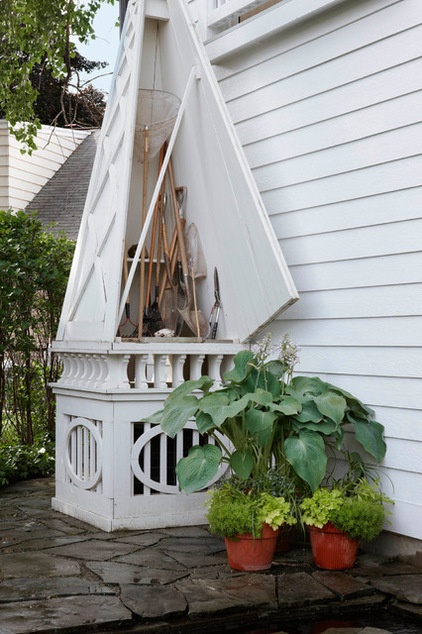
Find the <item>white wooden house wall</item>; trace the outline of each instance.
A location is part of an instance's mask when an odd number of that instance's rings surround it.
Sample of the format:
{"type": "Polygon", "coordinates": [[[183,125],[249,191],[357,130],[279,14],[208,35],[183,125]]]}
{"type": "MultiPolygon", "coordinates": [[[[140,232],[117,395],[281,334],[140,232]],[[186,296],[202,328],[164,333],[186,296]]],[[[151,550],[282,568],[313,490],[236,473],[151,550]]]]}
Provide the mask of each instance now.
{"type": "Polygon", "coordinates": [[[316,374],[352,392],[376,410],[378,419],[385,426],[388,451],[384,461],[385,489],[395,500],[390,532],[422,540],[422,351],[422,187],[422,122],[422,9],[420,0],[362,0],[342,2],[289,0],[214,38],[204,23],[201,0],[192,0],[189,6],[208,38],[207,49],[229,109],[301,299],[270,328],[274,338],[287,331],[301,348],[299,373],[316,374]]]}
{"type": "Polygon", "coordinates": [[[27,205],[54,174],[69,156],[90,132],[81,130],[69,130],[43,125],[37,136],[36,143],[38,148],[31,155],[21,153],[21,146],[9,132],[6,120],[0,120],[0,209],[24,209],[27,205]]]}

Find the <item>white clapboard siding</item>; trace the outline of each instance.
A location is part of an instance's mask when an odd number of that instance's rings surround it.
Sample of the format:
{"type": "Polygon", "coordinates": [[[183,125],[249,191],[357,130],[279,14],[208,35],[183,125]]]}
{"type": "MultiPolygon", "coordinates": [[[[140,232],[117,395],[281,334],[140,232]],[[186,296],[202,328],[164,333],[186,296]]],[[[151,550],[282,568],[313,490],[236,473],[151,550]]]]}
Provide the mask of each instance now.
{"type": "MultiPolygon", "coordinates": [[[[419,40],[422,32],[422,28],[415,28],[412,40],[407,32],[395,34],[388,38],[370,44],[363,42],[361,48],[356,48],[350,52],[326,61],[319,65],[315,65],[311,53],[306,58],[308,68],[294,69],[292,73],[285,71],[289,60],[284,58],[277,64],[275,60],[271,59],[271,73],[268,77],[261,67],[258,72],[263,86],[258,90],[255,84],[253,91],[236,96],[227,95],[228,103],[232,110],[235,122],[243,120],[250,109],[251,116],[259,115],[262,110],[269,111],[272,104],[282,98],[281,105],[304,99],[312,95],[331,90],[371,76],[386,69],[408,62],[418,57],[419,51],[419,40]]],[[[245,73],[240,82],[245,82],[245,73]]]]}
{"type": "Polygon", "coordinates": [[[281,206],[276,213],[271,214],[271,221],[277,233],[285,239],[321,233],[335,232],[348,229],[359,228],[379,224],[392,223],[415,218],[419,220],[422,203],[422,191],[420,187],[416,187],[407,189],[381,193],[373,196],[341,201],[331,204],[288,212],[281,206]]]}
{"type": "Polygon", "coordinates": [[[422,63],[420,59],[410,60],[406,65],[408,72],[403,78],[403,69],[401,64],[394,65],[381,71],[375,75],[364,77],[349,84],[341,84],[326,92],[309,95],[305,99],[294,100],[291,94],[283,92],[278,103],[269,111],[265,109],[257,116],[237,122],[237,130],[240,138],[245,145],[261,139],[307,126],[341,116],[345,113],[359,112],[364,109],[408,94],[412,94],[420,90],[419,76],[422,70],[422,63]]]}
{"type": "Polygon", "coordinates": [[[364,356],[360,347],[335,346],[306,348],[302,349],[301,360],[302,364],[306,366],[308,372],[312,373],[321,372],[327,372],[345,375],[374,375],[387,377],[394,375],[403,378],[422,378],[422,356],[419,349],[409,347],[398,349],[393,345],[389,347],[364,347],[364,356]],[[406,358],[406,364],[401,363],[402,358],[406,358]]]}
{"type": "Polygon", "coordinates": [[[345,389],[375,409],[379,421],[384,424],[388,449],[383,465],[383,483],[395,501],[389,530],[422,540],[421,460],[422,450],[422,102],[422,14],[419,0],[373,0],[339,3],[336,8],[282,30],[282,16],[294,11],[295,0],[272,8],[274,34],[256,41],[253,36],[254,24],[258,33],[265,19],[262,15],[210,41],[207,45],[224,96],[301,299],[268,328],[275,340],[287,331],[301,348],[297,374],[314,374],[345,389]],[[252,37],[242,42],[242,27],[252,37]]]}
{"type": "Polygon", "coordinates": [[[351,317],[380,317],[410,315],[417,316],[422,314],[422,283],[417,284],[395,285],[384,287],[378,287],[328,290],[305,292],[300,294],[301,301],[289,310],[289,319],[313,318],[340,319],[351,317]]]}
{"type": "MultiPolygon", "coordinates": [[[[277,211],[282,207],[289,211],[356,199],[416,187],[421,186],[422,156],[412,157],[356,170],[342,174],[335,173],[334,175],[312,181],[305,181],[305,175],[298,164],[298,176],[299,182],[285,186],[283,184],[283,173],[280,169],[277,182],[270,183],[264,179],[260,179],[262,185],[266,185],[266,190],[261,193],[270,215],[277,211]]],[[[338,170],[338,165],[333,165],[333,171],[338,170]]]]}
{"type": "Polygon", "coordinates": [[[23,209],[52,177],[70,155],[90,132],[82,130],[69,130],[43,125],[36,138],[37,149],[30,155],[26,153],[21,153],[21,146],[9,132],[6,120],[0,120],[0,208],[23,209]]]}
{"type": "MultiPolygon", "coordinates": [[[[402,133],[418,134],[422,104],[422,90],[414,94],[406,95],[397,100],[397,104],[391,100],[374,105],[362,111],[357,111],[309,125],[281,134],[274,135],[270,138],[245,146],[250,165],[254,168],[267,165],[269,156],[276,161],[284,161],[292,157],[306,157],[310,160],[314,160],[314,154],[318,152],[317,159],[320,155],[322,149],[340,148],[344,145],[350,152],[358,153],[360,149],[358,142],[366,143],[369,137],[379,136],[380,143],[394,143],[394,138],[387,136],[384,140],[384,133],[391,131],[391,135],[402,133]]],[[[379,139],[374,138],[375,142],[379,139]]]]}
{"type": "Polygon", "coordinates": [[[367,257],[355,259],[352,266],[350,260],[346,259],[329,262],[315,263],[290,266],[290,271],[297,287],[300,291],[333,290],[339,287],[344,288],[381,286],[417,283],[421,281],[421,256],[419,252],[374,257],[367,257]]]}
{"type": "Polygon", "coordinates": [[[297,183],[306,174],[308,180],[321,179],[336,173],[341,174],[353,172],[367,167],[382,166],[410,156],[420,155],[421,151],[420,140],[422,136],[422,123],[405,127],[394,131],[390,131],[357,141],[338,145],[335,135],[329,137],[335,145],[326,149],[291,158],[282,157],[283,152],[275,148],[275,152],[270,154],[272,159],[270,163],[267,154],[266,164],[256,166],[254,171],[257,182],[261,184],[263,189],[269,189],[277,176],[283,173],[285,184],[289,185],[297,183]],[[333,165],[338,166],[337,170],[333,170],[333,165]]]}
{"type": "MultiPolygon", "coordinates": [[[[270,329],[276,339],[286,332],[294,334],[296,340],[303,347],[315,344],[328,346],[333,345],[387,346],[392,345],[399,346],[417,346],[422,347],[422,329],[420,325],[420,316],[392,316],[367,319],[366,317],[335,319],[316,319],[312,314],[308,319],[290,319],[290,311],[286,315],[289,319],[282,320],[273,323],[270,329]]],[[[400,362],[406,363],[405,356],[400,362]]]]}
{"type": "MultiPolygon", "coordinates": [[[[289,263],[294,264],[299,264],[319,262],[325,262],[366,257],[382,256],[388,254],[410,253],[421,250],[422,218],[409,220],[393,222],[386,224],[378,224],[362,228],[349,229],[327,233],[320,233],[283,240],[283,249],[289,256],[289,263]]],[[[418,281],[422,281],[421,275],[418,281]]]]}

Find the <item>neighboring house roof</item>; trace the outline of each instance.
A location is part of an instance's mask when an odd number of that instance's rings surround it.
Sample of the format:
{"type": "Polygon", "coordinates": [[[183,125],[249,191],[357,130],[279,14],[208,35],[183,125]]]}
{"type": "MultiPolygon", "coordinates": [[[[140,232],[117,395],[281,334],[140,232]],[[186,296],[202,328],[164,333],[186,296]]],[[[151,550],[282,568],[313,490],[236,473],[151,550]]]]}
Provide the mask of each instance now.
{"type": "Polygon", "coordinates": [[[100,130],[95,130],[85,139],[67,159],[59,169],[35,196],[31,202],[27,205],[26,210],[37,210],[39,218],[44,225],[55,223],[52,229],[53,233],[63,232],[70,238],[76,240],[82,216],[91,173],[100,134],[100,130]]]}

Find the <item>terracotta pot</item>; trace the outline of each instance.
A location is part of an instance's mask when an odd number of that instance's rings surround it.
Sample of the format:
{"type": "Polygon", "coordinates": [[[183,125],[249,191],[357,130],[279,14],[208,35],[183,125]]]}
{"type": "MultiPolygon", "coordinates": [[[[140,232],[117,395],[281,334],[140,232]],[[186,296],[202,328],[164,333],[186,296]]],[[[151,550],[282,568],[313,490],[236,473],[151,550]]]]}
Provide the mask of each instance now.
{"type": "Polygon", "coordinates": [[[254,538],[251,534],[239,535],[233,539],[225,538],[225,542],[228,556],[228,561],[229,565],[232,569],[244,571],[256,571],[269,569],[271,566],[276,546],[279,530],[274,531],[269,525],[264,524],[261,538],[254,538]]]}
{"type": "Polygon", "coordinates": [[[344,533],[335,528],[330,522],[321,528],[310,526],[309,532],[314,562],[319,568],[330,570],[343,570],[353,567],[356,561],[359,540],[350,538],[344,533]]]}

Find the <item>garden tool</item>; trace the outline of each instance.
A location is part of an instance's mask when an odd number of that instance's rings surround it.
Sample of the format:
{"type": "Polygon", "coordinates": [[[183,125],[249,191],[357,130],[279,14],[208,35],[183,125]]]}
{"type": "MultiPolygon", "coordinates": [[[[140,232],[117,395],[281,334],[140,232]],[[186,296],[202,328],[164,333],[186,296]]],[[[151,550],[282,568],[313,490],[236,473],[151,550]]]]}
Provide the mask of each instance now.
{"type": "Polygon", "coordinates": [[[210,313],[209,322],[209,338],[214,339],[216,338],[217,331],[219,318],[221,307],[220,293],[218,273],[216,266],[214,269],[214,293],[215,301],[210,313]]]}
{"type": "Polygon", "coordinates": [[[184,297],[179,298],[178,285],[173,279],[173,274],[171,270],[171,265],[166,223],[165,216],[163,212],[161,225],[162,235],[163,254],[165,266],[165,270],[162,280],[162,288],[159,294],[159,306],[163,322],[166,328],[174,331],[175,335],[179,335],[182,324],[179,312],[177,311],[178,305],[184,305],[184,297]]]}
{"type": "MultiPolygon", "coordinates": [[[[143,128],[144,147],[143,162],[143,181],[142,204],[142,227],[143,229],[146,219],[147,203],[148,168],[149,142],[149,134],[148,125],[143,128]]],[[[143,337],[143,324],[145,300],[145,247],[143,247],[141,251],[140,264],[140,275],[139,298],[138,325],[138,338],[143,337]]]]}
{"type": "Polygon", "coordinates": [[[205,319],[202,315],[200,325],[200,318],[201,312],[198,308],[197,302],[196,283],[196,279],[207,277],[207,270],[206,263],[197,227],[193,222],[188,227],[186,233],[186,246],[188,258],[189,269],[192,286],[195,316],[196,333],[198,337],[207,337],[209,332],[209,326],[207,322],[205,331],[205,319]]]}
{"type": "Polygon", "coordinates": [[[177,200],[177,193],[175,185],[172,162],[170,158],[168,169],[169,173],[170,185],[177,236],[177,240],[179,248],[180,262],[179,269],[180,273],[179,278],[179,285],[185,295],[185,303],[183,308],[178,308],[179,312],[189,329],[199,337],[206,337],[208,333],[208,324],[205,318],[200,311],[192,310],[192,298],[189,283],[189,266],[186,249],[183,226],[179,211],[177,200]]]}
{"type": "MultiPolygon", "coordinates": [[[[145,299],[144,322],[144,329],[145,334],[152,336],[156,330],[159,330],[163,325],[158,305],[158,281],[160,272],[161,246],[161,239],[160,241],[161,232],[159,220],[160,220],[161,206],[164,193],[164,182],[160,194],[155,205],[151,233],[151,238],[149,254],[149,264],[148,275],[145,299]],[[154,269],[154,258],[156,257],[156,268],[155,272],[156,280],[156,297],[154,302],[151,306],[151,292],[152,280],[154,269]],[[155,248],[157,229],[158,229],[157,249],[155,248]]],[[[164,157],[164,145],[160,152],[158,171],[159,175],[164,157]]]]}

